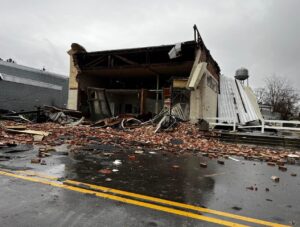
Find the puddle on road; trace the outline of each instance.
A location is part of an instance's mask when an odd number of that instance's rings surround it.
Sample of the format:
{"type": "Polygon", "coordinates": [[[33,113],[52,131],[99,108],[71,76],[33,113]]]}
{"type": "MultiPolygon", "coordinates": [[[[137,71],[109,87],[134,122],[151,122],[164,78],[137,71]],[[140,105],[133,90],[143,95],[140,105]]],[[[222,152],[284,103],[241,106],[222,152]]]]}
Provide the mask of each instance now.
{"type": "MultiPolygon", "coordinates": [[[[209,199],[209,194],[213,191],[215,182],[214,177],[220,174],[225,174],[217,169],[217,164],[211,165],[204,169],[200,167],[200,162],[205,162],[204,157],[198,157],[197,154],[185,154],[175,155],[168,152],[161,151],[145,150],[141,152],[142,149],[136,150],[126,151],[120,148],[109,145],[94,144],[85,147],[77,153],[70,152],[69,156],[64,156],[68,150],[67,145],[63,145],[55,148],[56,152],[51,152],[52,156],[45,158],[47,165],[43,166],[30,163],[30,160],[35,157],[38,151],[38,146],[30,150],[29,149],[11,154],[15,156],[10,159],[0,162],[0,167],[19,170],[22,169],[26,170],[30,169],[59,177],[95,184],[158,197],[181,202],[192,202],[199,201],[203,202],[209,199]],[[205,194],[205,199],[202,195],[205,194]]],[[[196,202],[197,206],[201,204],[196,202]]],[[[3,153],[1,148],[0,153],[3,153]]]]}
{"type": "Polygon", "coordinates": [[[181,157],[166,153],[159,153],[151,154],[147,151],[142,154],[136,154],[133,152],[117,152],[110,155],[100,155],[96,157],[78,157],[74,156],[75,159],[81,161],[70,166],[66,164],[67,177],[75,179],[79,181],[101,185],[158,197],[177,201],[186,202],[187,200],[194,201],[194,196],[198,197],[197,200],[204,200],[202,197],[203,193],[212,191],[214,187],[214,179],[209,177],[200,177],[196,173],[200,171],[204,174],[215,173],[212,167],[208,169],[200,169],[199,159],[193,155],[185,155],[181,157]],[[117,164],[116,160],[119,160],[121,164],[117,164]],[[110,170],[105,174],[105,169],[110,170]]]}

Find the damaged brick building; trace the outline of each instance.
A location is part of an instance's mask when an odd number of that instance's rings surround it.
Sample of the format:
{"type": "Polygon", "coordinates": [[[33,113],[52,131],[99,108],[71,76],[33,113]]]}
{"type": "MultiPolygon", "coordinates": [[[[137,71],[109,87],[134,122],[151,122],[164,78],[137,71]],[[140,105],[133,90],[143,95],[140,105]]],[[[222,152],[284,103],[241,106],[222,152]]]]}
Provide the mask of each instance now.
{"type": "Polygon", "coordinates": [[[68,52],[70,56],[69,108],[78,109],[95,120],[107,117],[131,114],[130,115],[137,116],[150,115],[152,116],[158,113],[166,106],[180,104],[183,112],[187,119],[195,121],[200,118],[213,117],[217,117],[217,99],[219,90],[220,68],[206,47],[200,35],[196,26],[194,26],[194,40],[179,43],[171,45],[153,46],[140,48],[87,52],[84,47],[77,44],[72,44],[71,48],[68,52]]]}

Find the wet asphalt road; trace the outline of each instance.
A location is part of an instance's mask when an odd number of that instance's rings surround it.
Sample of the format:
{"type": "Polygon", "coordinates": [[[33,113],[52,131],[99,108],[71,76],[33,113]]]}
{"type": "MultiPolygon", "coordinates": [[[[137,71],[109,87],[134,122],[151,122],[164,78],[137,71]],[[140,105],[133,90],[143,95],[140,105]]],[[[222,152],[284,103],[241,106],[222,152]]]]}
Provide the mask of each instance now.
{"type": "MultiPolygon", "coordinates": [[[[0,162],[0,168],[13,170],[30,169],[50,175],[123,190],[209,208],[217,210],[278,223],[300,225],[300,165],[288,165],[288,172],[282,172],[276,167],[267,166],[264,162],[239,160],[225,160],[224,166],[197,153],[176,155],[161,151],[146,151],[142,154],[135,154],[134,151],[128,152],[121,152],[108,147],[102,147],[93,151],[87,150],[84,155],[63,155],[67,150],[65,146],[60,146],[57,153],[45,159],[48,165],[31,164],[29,160],[37,154],[37,148],[14,153],[6,153],[1,148],[0,153],[12,156],[10,160],[0,162]],[[100,169],[116,169],[119,171],[108,174],[101,174],[100,169]],[[280,176],[280,182],[276,183],[271,180],[271,176],[280,176]],[[201,168],[199,162],[207,162],[208,168],[201,168]],[[116,160],[120,160],[122,164],[118,165],[112,163],[116,160]],[[291,172],[299,174],[295,177],[290,176],[291,172]],[[246,189],[252,186],[258,191],[246,189]]],[[[5,199],[1,204],[1,223],[15,223],[14,214],[20,215],[20,222],[30,225],[31,221],[37,225],[56,223],[62,223],[62,226],[82,225],[85,220],[91,220],[85,225],[102,226],[216,226],[208,222],[204,222],[121,203],[97,198],[47,186],[16,179],[10,179],[0,175],[1,194],[5,199]],[[37,215],[35,220],[29,217],[37,215]],[[23,205],[18,205],[21,200],[23,205]],[[102,222],[97,225],[97,221],[102,222]]],[[[7,226],[19,226],[11,224],[7,226]]],[[[257,226],[253,224],[249,226],[257,226]]]]}
{"type": "Polygon", "coordinates": [[[160,226],[216,226],[212,224],[161,212],[113,201],[62,189],[6,177],[0,176],[0,193],[1,197],[0,210],[0,220],[1,226],[14,227],[51,226],[61,227],[66,226],[128,226],[128,227],[143,226],[153,227],[160,226]]]}

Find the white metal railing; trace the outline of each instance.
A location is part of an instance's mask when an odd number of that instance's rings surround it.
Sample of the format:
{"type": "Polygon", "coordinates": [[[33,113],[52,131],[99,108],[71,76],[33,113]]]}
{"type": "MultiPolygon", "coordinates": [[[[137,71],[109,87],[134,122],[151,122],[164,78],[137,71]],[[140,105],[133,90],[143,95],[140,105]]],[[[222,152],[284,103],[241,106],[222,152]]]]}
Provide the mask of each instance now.
{"type": "Polygon", "coordinates": [[[213,118],[205,118],[205,120],[207,120],[209,124],[209,125],[220,126],[232,126],[233,128],[234,133],[236,130],[236,123],[235,119],[221,118],[215,117],[213,118]],[[214,120],[219,121],[217,122],[211,122],[208,120],[214,120]],[[222,122],[218,122],[220,121],[222,121],[222,122]]]}
{"type": "MultiPolygon", "coordinates": [[[[239,128],[261,128],[261,133],[265,133],[265,129],[272,129],[285,130],[300,131],[300,121],[296,121],[278,120],[266,120],[262,119],[261,121],[261,125],[245,126],[239,126],[239,128]],[[297,126],[298,127],[293,127],[283,126],[283,124],[292,124],[297,126]]],[[[208,121],[209,125],[216,126],[232,126],[235,133],[237,126],[237,124],[236,119],[221,118],[216,117],[212,118],[206,118],[204,119],[208,121]],[[219,121],[217,122],[211,122],[210,120],[219,121]]]]}
{"type": "Polygon", "coordinates": [[[289,130],[300,131],[300,121],[296,121],[278,120],[262,120],[261,131],[263,134],[265,130],[266,129],[274,129],[285,130],[289,130]],[[299,127],[289,127],[283,126],[284,123],[297,125],[299,127]]]}

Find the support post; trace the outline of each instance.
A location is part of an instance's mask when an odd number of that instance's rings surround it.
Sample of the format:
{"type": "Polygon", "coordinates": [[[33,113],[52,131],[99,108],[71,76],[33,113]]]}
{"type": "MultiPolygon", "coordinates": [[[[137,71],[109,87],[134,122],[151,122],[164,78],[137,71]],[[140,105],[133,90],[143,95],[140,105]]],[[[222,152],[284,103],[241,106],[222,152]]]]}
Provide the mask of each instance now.
{"type": "Polygon", "coordinates": [[[233,132],[236,132],[236,120],[234,118],[233,127],[233,132]]]}
{"type": "Polygon", "coordinates": [[[171,117],[172,113],[172,109],[173,101],[173,96],[172,98],[173,94],[173,82],[170,87],[170,113],[169,113],[171,117]]]}
{"type": "Polygon", "coordinates": [[[140,94],[140,114],[144,114],[145,110],[144,109],[145,103],[144,105],[145,101],[144,99],[145,95],[145,91],[142,87],[140,94]]]}
{"type": "Polygon", "coordinates": [[[158,92],[159,88],[159,76],[160,75],[156,74],[156,100],[155,109],[155,113],[158,114],[158,110],[159,106],[157,105],[159,105],[158,100],[159,102],[159,90],[158,92]]]}

